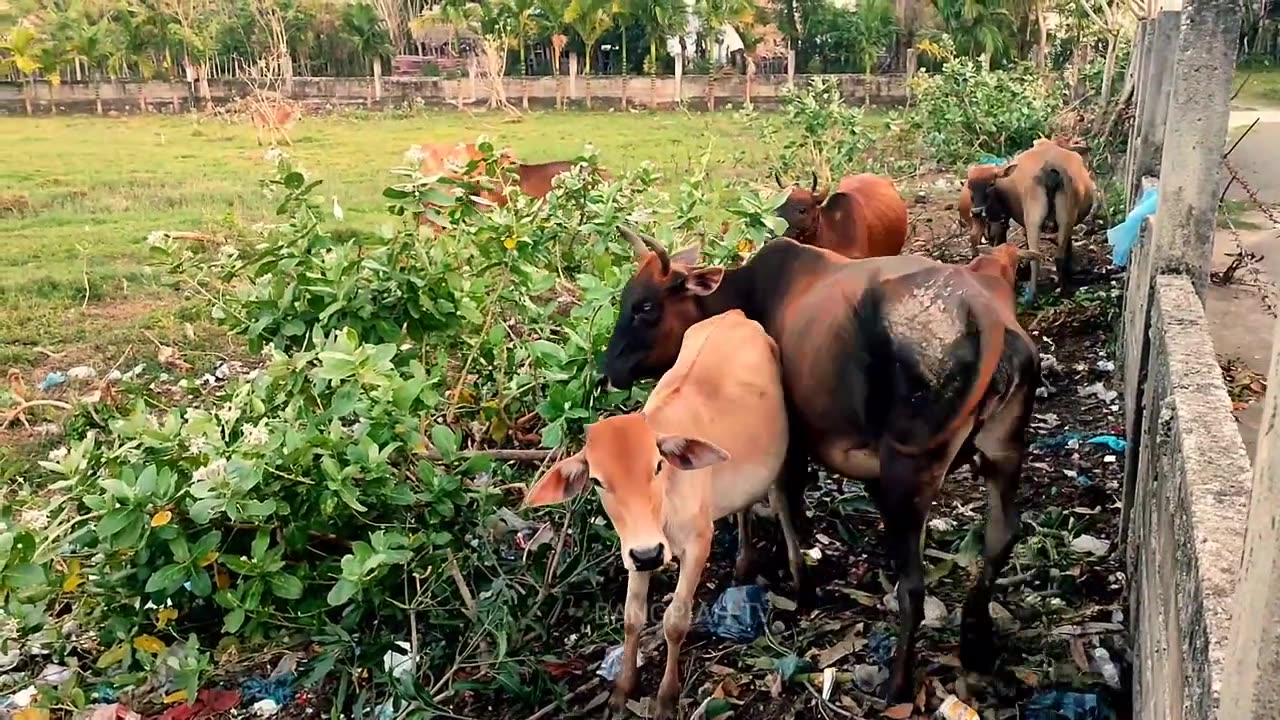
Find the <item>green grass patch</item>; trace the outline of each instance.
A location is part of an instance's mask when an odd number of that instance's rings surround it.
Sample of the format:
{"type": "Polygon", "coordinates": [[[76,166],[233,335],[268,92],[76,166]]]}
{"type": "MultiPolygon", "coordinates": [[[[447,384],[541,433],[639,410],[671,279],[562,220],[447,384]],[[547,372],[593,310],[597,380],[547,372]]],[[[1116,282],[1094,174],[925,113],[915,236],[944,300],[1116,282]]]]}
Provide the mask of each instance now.
{"type": "Polygon", "coordinates": [[[1237,69],[1232,91],[1240,87],[1240,92],[1233,103],[1235,107],[1270,108],[1280,108],[1280,68],[1264,67],[1246,68],[1237,69]]]}
{"type": "MultiPolygon", "coordinates": [[[[269,218],[272,211],[257,182],[270,171],[251,127],[216,120],[152,116],[108,119],[82,117],[0,118],[0,133],[9,149],[20,149],[15,162],[0,164],[0,366],[27,370],[48,365],[64,366],[70,358],[112,364],[132,348],[135,353],[154,346],[143,330],[160,342],[178,341],[210,353],[227,352],[224,336],[203,322],[199,307],[181,314],[178,296],[146,267],[145,236],[156,229],[210,229],[244,226],[269,218]],[[69,354],[52,360],[38,348],[69,354]]],[[[766,147],[734,114],[632,113],[540,113],[512,123],[504,114],[442,112],[406,118],[307,117],[294,129],[291,155],[313,175],[323,178],[322,195],[338,197],[346,212],[346,222],[356,228],[373,228],[388,221],[380,192],[393,179],[387,172],[412,144],[470,141],[483,134],[530,162],[572,158],[588,143],[598,147],[604,167],[621,171],[652,161],[666,176],[663,184],[672,189],[709,144],[721,165],[715,174],[766,179],[766,147]]]]}

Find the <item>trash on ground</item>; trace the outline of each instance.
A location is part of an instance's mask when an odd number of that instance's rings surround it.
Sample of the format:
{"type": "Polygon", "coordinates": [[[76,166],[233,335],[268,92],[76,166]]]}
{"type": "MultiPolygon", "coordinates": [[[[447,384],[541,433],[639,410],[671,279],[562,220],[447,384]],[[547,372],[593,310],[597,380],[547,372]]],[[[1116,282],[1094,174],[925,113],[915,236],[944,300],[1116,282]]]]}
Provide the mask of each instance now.
{"type": "Polygon", "coordinates": [[[208,688],[199,691],[194,703],[179,703],[169,708],[159,716],[157,720],[209,720],[221,716],[240,705],[241,694],[238,690],[230,689],[208,688]]]}
{"type": "Polygon", "coordinates": [[[79,381],[94,380],[97,376],[97,371],[93,368],[89,366],[78,366],[70,368],[66,372],[67,379],[79,381]]]}
{"type": "Polygon", "coordinates": [[[1110,548],[1110,542],[1088,535],[1080,535],[1071,541],[1070,547],[1074,551],[1083,554],[1091,554],[1097,556],[1102,556],[1106,554],[1110,548]]]}
{"type": "Polygon", "coordinates": [[[1032,450],[1041,452],[1076,448],[1085,436],[1083,433],[1075,432],[1068,432],[1057,436],[1044,438],[1036,441],[1030,446],[1032,450]]]}
{"type": "Polygon", "coordinates": [[[1055,356],[1047,353],[1042,353],[1040,356],[1042,374],[1059,370],[1059,365],[1055,356]]]}
{"type": "MultiPolygon", "coordinates": [[[[383,657],[385,671],[398,680],[402,680],[412,676],[415,670],[416,662],[408,642],[399,641],[394,644],[404,650],[403,654],[393,649],[388,650],[383,657]]],[[[273,675],[274,678],[281,675],[273,675]]]]}
{"type": "Polygon", "coordinates": [[[921,624],[926,627],[942,627],[946,622],[948,614],[944,603],[937,598],[931,595],[926,595],[924,602],[924,619],[921,624]]]}
{"type": "Polygon", "coordinates": [[[1108,720],[1115,715],[1103,704],[1097,694],[1057,690],[1051,690],[1036,694],[1023,708],[1022,720],[1108,720]]]}
{"type": "Polygon", "coordinates": [[[828,667],[823,670],[822,679],[822,698],[825,702],[830,700],[836,684],[836,673],[834,667],[828,667]]]}
{"type": "Polygon", "coordinates": [[[986,153],[981,153],[978,157],[976,161],[977,164],[981,164],[1003,166],[1009,162],[1009,158],[1003,158],[986,153]]]}
{"type": "Polygon", "coordinates": [[[294,684],[296,676],[289,674],[268,678],[253,677],[244,680],[241,685],[240,692],[245,702],[254,702],[267,699],[273,700],[277,706],[282,707],[289,704],[293,699],[295,692],[294,684]]]}
{"type": "Polygon", "coordinates": [[[788,598],[769,592],[767,596],[769,603],[774,609],[782,611],[793,611],[797,610],[798,606],[796,602],[788,598]]]}
{"type": "Polygon", "coordinates": [[[1092,651],[1094,670],[1102,676],[1104,680],[1110,687],[1118,689],[1120,686],[1120,679],[1119,672],[1106,649],[1102,647],[1097,647],[1092,651]]]}
{"type": "Polygon", "coordinates": [[[942,720],[978,720],[981,718],[975,710],[954,695],[948,695],[943,701],[936,713],[936,717],[942,720]]]}
{"type": "Polygon", "coordinates": [[[875,693],[880,685],[888,679],[889,671],[886,667],[873,665],[859,665],[854,668],[853,675],[855,685],[865,693],[875,693]]]}
{"type": "Polygon", "coordinates": [[[794,654],[790,654],[777,660],[775,667],[784,683],[788,683],[799,674],[807,672],[812,669],[812,665],[808,661],[801,658],[794,654]]]}
{"type": "Polygon", "coordinates": [[[52,372],[47,374],[43,380],[38,385],[39,390],[43,392],[47,392],[67,382],[67,377],[64,373],[56,372],[52,372]]]}
{"type": "Polygon", "coordinates": [[[87,709],[88,713],[82,716],[87,720],[141,720],[141,715],[131,710],[125,706],[119,703],[94,705],[87,709]]]}
{"type": "Polygon", "coordinates": [[[1158,205],[1158,189],[1154,187],[1147,189],[1123,221],[1106,232],[1108,243],[1113,249],[1113,265],[1120,267],[1126,267],[1133,247],[1138,239],[1141,228],[1146,218],[1156,212],[1158,205]]]}
{"type": "Polygon", "coordinates": [[[48,664],[41,672],[38,677],[37,682],[53,685],[60,685],[72,677],[72,672],[69,668],[56,664],[48,664]]]}
{"type": "Polygon", "coordinates": [[[280,709],[280,705],[273,699],[267,698],[257,702],[250,708],[256,717],[270,717],[276,715],[280,709]]]}
{"type": "Polygon", "coordinates": [[[1099,435],[1086,441],[1086,444],[1104,445],[1111,450],[1117,452],[1124,452],[1127,447],[1127,440],[1114,435],[1099,435]]]}
{"type": "Polygon", "coordinates": [[[887,666],[893,655],[896,648],[896,636],[884,628],[874,630],[868,638],[867,652],[869,658],[875,660],[879,665],[887,666]]]}
{"type": "Polygon", "coordinates": [[[1115,362],[1108,360],[1101,360],[1096,364],[1097,370],[1104,372],[1114,372],[1116,368],[1115,362]]]}
{"type": "MultiPolygon", "coordinates": [[[[609,649],[597,670],[597,675],[606,680],[612,682],[620,675],[622,666],[623,650],[623,645],[620,644],[609,649]]],[[[637,667],[642,667],[645,663],[645,659],[643,651],[638,651],[637,656],[637,667]]]]}
{"type": "Polygon", "coordinates": [[[1118,398],[1118,392],[1114,390],[1109,390],[1100,382],[1096,382],[1077,390],[1077,394],[1081,397],[1094,397],[1105,402],[1109,402],[1118,398]]]}
{"type": "Polygon", "coordinates": [[[718,637],[740,643],[749,643],[761,635],[765,626],[766,592],[762,587],[754,585],[728,587],[717,599],[711,608],[706,626],[709,631],[718,637]]]}

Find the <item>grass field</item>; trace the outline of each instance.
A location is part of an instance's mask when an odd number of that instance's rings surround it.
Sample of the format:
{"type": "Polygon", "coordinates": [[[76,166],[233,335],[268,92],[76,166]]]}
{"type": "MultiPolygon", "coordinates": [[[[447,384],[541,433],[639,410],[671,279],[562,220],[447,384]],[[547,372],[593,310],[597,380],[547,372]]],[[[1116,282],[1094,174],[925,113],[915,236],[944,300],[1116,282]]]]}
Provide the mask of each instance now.
{"type": "MultiPolygon", "coordinates": [[[[223,334],[205,323],[202,308],[178,305],[177,295],[146,267],[145,236],[156,229],[194,229],[254,223],[271,212],[256,182],[268,169],[251,127],[215,121],[157,117],[0,119],[0,130],[10,159],[0,165],[0,368],[15,367],[23,371],[88,362],[112,365],[130,349],[137,355],[155,351],[148,334],[161,341],[187,336],[183,346],[225,353],[223,334]],[[38,348],[64,354],[52,359],[38,348]]],[[[698,115],[609,113],[541,114],[511,123],[502,115],[441,113],[399,119],[328,117],[307,118],[294,131],[292,154],[309,173],[324,179],[324,194],[339,198],[349,225],[372,228],[388,220],[379,193],[393,178],[387,172],[413,143],[473,140],[482,133],[531,162],[571,158],[589,142],[599,149],[604,167],[623,170],[651,160],[672,178],[687,170],[709,143],[728,166],[717,171],[751,176],[762,168],[763,148],[733,114],[698,115]]]]}
{"type": "Polygon", "coordinates": [[[1232,89],[1233,93],[1238,87],[1241,91],[1233,103],[1234,107],[1267,108],[1280,108],[1280,68],[1258,67],[1260,68],[1241,68],[1237,70],[1232,89]]]}

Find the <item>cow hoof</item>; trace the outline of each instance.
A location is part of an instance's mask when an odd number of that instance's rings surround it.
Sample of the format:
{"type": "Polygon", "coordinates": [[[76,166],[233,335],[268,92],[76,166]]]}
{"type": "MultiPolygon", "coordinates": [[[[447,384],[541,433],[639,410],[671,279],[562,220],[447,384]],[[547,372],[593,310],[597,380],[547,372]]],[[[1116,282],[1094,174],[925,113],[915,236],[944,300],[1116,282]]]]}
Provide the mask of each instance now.
{"type": "Polygon", "coordinates": [[[608,707],[612,715],[619,716],[625,711],[628,698],[628,693],[621,688],[615,688],[611,695],[608,703],[608,707]]]}
{"type": "Polygon", "coordinates": [[[976,610],[972,610],[966,606],[961,623],[961,640],[960,657],[962,665],[966,670],[989,675],[994,668],[996,659],[996,650],[994,640],[994,626],[986,607],[976,610]]]}
{"type": "Polygon", "coordinates": [[[881,696],[890,704],[896,704],[913,701],[915,697],[914,679],[911,674],[904,673],[900,676],[892,676],[884,687],[881,696]]]}
{"type": "Polygon", "coordinates": [[[659,693],[654,718],[656,720],[673,720],[676,716],[676,711],[678,704],[678,694],[667,696],[659,693]]]}

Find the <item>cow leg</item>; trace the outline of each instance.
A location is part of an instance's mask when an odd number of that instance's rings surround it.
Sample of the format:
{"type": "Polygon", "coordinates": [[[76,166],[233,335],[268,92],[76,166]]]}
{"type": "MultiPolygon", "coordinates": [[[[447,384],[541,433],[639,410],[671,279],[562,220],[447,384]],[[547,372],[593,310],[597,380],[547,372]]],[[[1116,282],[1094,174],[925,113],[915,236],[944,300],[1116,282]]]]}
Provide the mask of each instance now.
{"type": "Polygon", "coordinates": [[[752,543],[751,525],[752,521],[752,511],[750,507],[736,514],[738,529],[738,551],[734,574],[735,582],[744,583],[751,579],[754,562],[754,549],[752,543]]]}
{"type": "Polygon", "coordinates": [[[680,558],[680,572],[673,598],[664,615],[664,632],[667,644],[666,666],[657,697],[656,720],[669,720],[674,717],[677,709],[681,687],[679,668],[679,655],[690,626],[694,596],[709,554],[711,541],[711,526],[709,523],[703,535],[693,538],[680,558]]]}
{"type": "Polygon", "coordinates": [[[648,610],[648,592],[651,572],[629,572],[627,590],[624,610],[624,637],[622,667],[615,684],[615,688],[610,700],[610,708],[616,712],[622,712],[628,699],[635,691],[638,680],[638,669],[637,665],[640,635],[643,630],[648,610]]]}
{"type": "Polygon", "coordinates": [[[970,217],[968,221],[968,226],[971,249],[971,258],[976,259],[979,254],[978,250],[980,241],[984,233],[984,228],[987,224],[985,220],[981,220],[975,217],[970,217]]]}
{"type": "Polygon", "coordinates": [[[785,476],[781,476],[770,489],[770,502],[775,508],[782,530],[787,553],[789,566],[796,592],[799,596],[807,596],[811,589],[804,580],[804,565],[790,502],[785,491],[785,476]]]}
{"type": "Polygon", "coordinates": [[[1024,386],[1011,400],[983,425],[974,442],[977,453],[976,471],[987,483],[989,502],[982,573],[966,599],[962,612],[961,635],[961,660],[966,669],[989,673],[995,664],[994,631],[989,609],[996,580],[1006,565],[1016,541],[1019,525],[1016,497],[1022,464],[1026,450],[1025,429],[1030,418],[1034,396],[1034,388],[1024,386]]]}
{"type": "Polygon", "coordinates": [[[1035,255],[1031,260],[1030,269],[1030,284],[1028,296],[1028,301],[1034,301],[1038,284],[1040,265],[1039,250],[1041,229],[1048,212],[1048,201],[1043,188],[1035,186],[1024,200],[1023,211],[1023,225],[1026,232],[1028,248],[1035,255]]]}
{"type": "Polygon", "coordinates": [[[998,222],[989,222],[986,224],[988,239],[992,248],[1002,245],[1007,242],[1008,228],[1008,221],[1000,221],[998,222]]]}
{"type": "Polygon", "coordinates": [[[1071,263],[1072,259],[1072,237],[1076,218],[1069,201],[1068,194],[1065,189],[1058,192],[1054,201],[1055,220],[1057,224],[1057,239],[1056,268],[1058,272],[1060,293],[1065,295],[1070,293],[1072,277],[1071,263]]]}

